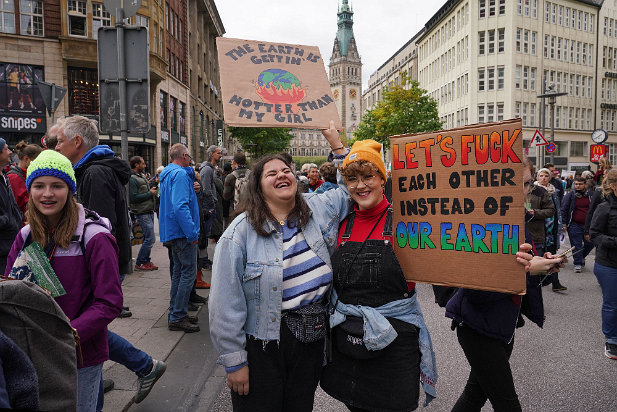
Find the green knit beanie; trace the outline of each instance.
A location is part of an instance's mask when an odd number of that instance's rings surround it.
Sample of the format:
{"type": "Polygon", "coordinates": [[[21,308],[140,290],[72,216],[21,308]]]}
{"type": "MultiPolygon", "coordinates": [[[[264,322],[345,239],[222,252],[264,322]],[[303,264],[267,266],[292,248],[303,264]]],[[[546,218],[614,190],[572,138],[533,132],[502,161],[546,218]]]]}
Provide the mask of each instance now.
{"type": "Polygon", "coordinates": [[[41,152],[37,158],[31,162],[27,170],[27,175],[26,184],[28,192],[30,192],[30,188],[33,181],[37,178],[43,176],[52,176],[63,180],[69,187],[74,195],[76,191],[76,181],[74,171],[71,163],[68,158],[58,152],[49,149],[41,152]]]}

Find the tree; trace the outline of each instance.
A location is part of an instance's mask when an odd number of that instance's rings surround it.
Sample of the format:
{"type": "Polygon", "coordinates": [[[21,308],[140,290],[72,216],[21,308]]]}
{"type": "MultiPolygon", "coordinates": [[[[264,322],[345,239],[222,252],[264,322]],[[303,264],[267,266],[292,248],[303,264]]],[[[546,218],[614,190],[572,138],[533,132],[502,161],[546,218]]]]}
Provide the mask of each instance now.
{"type": "Polygon", "coordinates": [[[293,136],[289,133],[291,129],[287,128],[264,128],[242,127],[228,127],[233,138],[235,138],[240,142],[243,149],[251,154],[254,158],[258,158],[268,153],[278,153],[288,149],[289,143],[293,136]]]}
{"type": "Polygon", "coordinates": [[[389,137],[393,135],[424,132],[430,132],[441,129],[443,124],[439,119],[436,101],[427,94],[426,90],[420,88],[418,81],[413,81],[404,73],[402,84],[393,86],[383,91],[383,100],[379,101],[375,107],[364,114],[363,119],[354,134],[354,140],[374,139],[389,148],[389,137]],[[409,90],[404,87],[410,85],[409,90]]]}

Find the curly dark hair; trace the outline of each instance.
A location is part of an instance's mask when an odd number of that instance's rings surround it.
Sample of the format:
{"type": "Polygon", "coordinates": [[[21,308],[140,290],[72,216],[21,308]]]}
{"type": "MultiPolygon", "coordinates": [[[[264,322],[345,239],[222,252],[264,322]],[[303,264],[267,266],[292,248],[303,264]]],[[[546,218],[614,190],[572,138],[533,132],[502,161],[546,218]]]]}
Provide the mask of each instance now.
{"type": "MultiPolygon", "coordinates": [[[[269,209],[265,200],[261,186],[261,179],[265,165],[272,160],[279,160],[289,167],[292,168],[287,159],[279,154],[266,154],[259,159],[252,167],[249,179],[247,190],[249,194],[243,203],[239,205],[237,213],[245,211],[249,222],[260,236],[269,236],[270,234],[266,232],[263,226],[266,221],[277,222],[269,209]]],[[[294,207],[287,217],[287,223],[289,227],[303,227],[308,223],[311,213],[310,209],[304,198],[300,192],[296,191],[294,207]]]]}

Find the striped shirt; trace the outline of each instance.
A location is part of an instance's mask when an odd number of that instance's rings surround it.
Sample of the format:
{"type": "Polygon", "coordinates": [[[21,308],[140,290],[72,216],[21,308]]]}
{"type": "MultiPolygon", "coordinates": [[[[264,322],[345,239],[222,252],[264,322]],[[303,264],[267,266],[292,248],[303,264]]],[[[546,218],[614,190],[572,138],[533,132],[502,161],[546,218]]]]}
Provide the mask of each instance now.
{"type": "Polygon", "coordinates": [[[325,294],[331,284],[333,275],[329,266],[310,249],[301,230],[297,227],[289,228],[286,224],[283,228],[283,289],[282,310],[296,309],[318,300],[325,294]]]}

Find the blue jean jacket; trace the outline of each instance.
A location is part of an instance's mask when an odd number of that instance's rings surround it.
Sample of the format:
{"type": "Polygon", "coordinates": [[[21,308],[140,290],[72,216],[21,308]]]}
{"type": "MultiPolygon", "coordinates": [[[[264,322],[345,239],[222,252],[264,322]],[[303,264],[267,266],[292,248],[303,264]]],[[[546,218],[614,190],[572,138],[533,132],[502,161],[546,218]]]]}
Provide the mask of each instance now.
{"type": "Polygon", "coordinates": [[[363,339],[367,350],[382,350],[395,340],[398,335],[386,317],[393,318],[414,325],[419,328],[419,344],[421,356],[420,373],[423,389],[426,394],[425,406],[436,397],[435,385],[438,377],[436,363],[430,335],[424,321],[423,315],[415,294],[409,298],[390,302],[377,308],[357,305],[351,305],[338,301],[337,292],[333,290],[331,304],[336,304],[335,310],[330,317],[330,324],[332,328],[344,322],[347,316],[363,317],[364,323],[364,334],[363,339]]]}
{"type": "MultiPolygon", "coordinates": [[[[247,360],[246,341],[247,334],[264,341],[279,340],[283,285],[283,241],[282,234],[273,222],[264,222],[263,227],[270,235],[266,237],[258,235],[244,213],[238,216],[224,232],[217,244],[214,256],[209,304],[210,333],[214,346],[220,355],[218,361],[230,372],[233,367],[244,364],[247,360]]],[[[336,247],[339,224],[346,216],[349,209],[349,193],[343,184],[336,189],[322,194],[305,194],[304,198],[312,212],[311,218],[302,231],[308,245],[327,265],[331,267],[330,256],[336,247]]]]}

